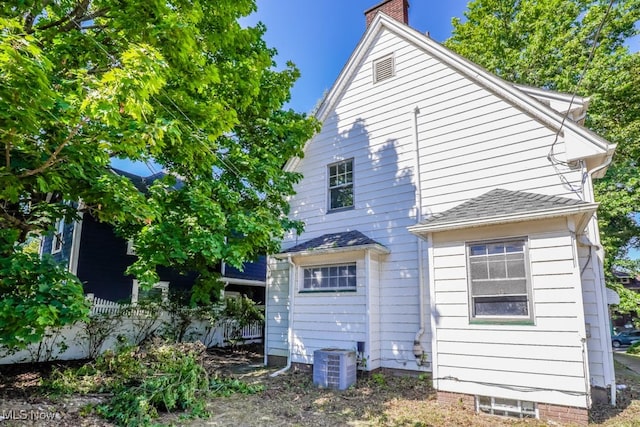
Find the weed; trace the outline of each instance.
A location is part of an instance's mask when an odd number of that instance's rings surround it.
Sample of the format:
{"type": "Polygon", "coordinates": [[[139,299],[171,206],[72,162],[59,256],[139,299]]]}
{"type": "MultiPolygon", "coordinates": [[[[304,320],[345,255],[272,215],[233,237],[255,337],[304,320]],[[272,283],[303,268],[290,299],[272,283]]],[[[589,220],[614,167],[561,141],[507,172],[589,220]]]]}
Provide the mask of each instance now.
{"type": "Polygon", "coordinates": [[[385,376],[383,374],[379,373],[373,373],[371,377],[374,383],[379,386],[381,387],[385,386],[386,382],[385,376]]]}

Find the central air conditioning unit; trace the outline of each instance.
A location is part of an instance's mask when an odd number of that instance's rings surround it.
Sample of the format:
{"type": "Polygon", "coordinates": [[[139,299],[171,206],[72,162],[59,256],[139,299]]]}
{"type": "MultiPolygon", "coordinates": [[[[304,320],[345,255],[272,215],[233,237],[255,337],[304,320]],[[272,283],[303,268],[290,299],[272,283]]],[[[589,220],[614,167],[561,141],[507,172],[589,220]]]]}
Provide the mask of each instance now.
{"type": "Polygon", "coordinates": [[[314,385],[325,388],[344,390],[356,383],[357,364],[355,351],[351,350],[331,349],[314,350],[313,381],[314,385]]]}

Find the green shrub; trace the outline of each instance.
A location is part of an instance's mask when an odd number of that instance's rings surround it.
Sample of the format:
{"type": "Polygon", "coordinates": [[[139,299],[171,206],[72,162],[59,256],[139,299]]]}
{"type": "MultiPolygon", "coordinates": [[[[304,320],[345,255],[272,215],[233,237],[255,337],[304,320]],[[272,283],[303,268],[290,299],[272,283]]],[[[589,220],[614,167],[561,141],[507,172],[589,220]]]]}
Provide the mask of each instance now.
{"type": "Polygon", "coordinates": [[[82,285],[79,280],[50,256],[39,257],[38,254],[20,252],[19,248],[5,249],[0,234],[0,345],[16,350],[25,349],[28,345],[40,342],[47,337],[47,333],[86,318],[89,312],[89,305],[84,296],[82,285]]]}
{"type": "Polygon", "coordinates": [[[640,355],[640,341],[633,344],[627,349],[627,353],[630,354],[636,355],[640,355]]]}

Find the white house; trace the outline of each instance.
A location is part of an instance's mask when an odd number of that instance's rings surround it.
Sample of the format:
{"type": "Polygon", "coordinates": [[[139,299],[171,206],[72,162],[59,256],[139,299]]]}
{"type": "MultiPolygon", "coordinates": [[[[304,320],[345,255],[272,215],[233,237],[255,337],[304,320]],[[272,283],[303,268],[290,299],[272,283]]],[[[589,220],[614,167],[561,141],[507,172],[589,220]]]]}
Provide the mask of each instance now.
{"type": "Polygon", "coordinates": [[[333,348],[358,350],[361,370],[394,369],[431,372],[440,402],[462,401],[483,411],[587,423],[589,408],[595,398],[616,400],[606,296],[592,179],[602,177],[616,147],[583,127],[589,99],[511,84],[461,57],[407,25],[407,0],[387,0],[366,12],[368,29],[316,113],[324,127],[306,146],[304,158],[291,160],[285,167],[304,175],[291,202],[291,217],[305,222],[305,232],[283,241],[283,252],[270,257],[268,266],[265,357],[269,363],[312,364],[314,349],[333,348]]]}

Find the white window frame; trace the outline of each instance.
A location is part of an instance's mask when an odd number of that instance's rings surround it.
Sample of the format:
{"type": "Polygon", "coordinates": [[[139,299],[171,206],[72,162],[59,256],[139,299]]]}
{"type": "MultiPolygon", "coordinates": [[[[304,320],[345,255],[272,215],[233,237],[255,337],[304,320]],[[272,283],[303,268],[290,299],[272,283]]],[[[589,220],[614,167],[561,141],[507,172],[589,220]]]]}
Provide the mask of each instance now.
{"type": "Polygon", "coordinates": [[[358,281],[358,271],[357,262],[346,262],[329,264],[307,265],[300,267],[299,291],[302,293],[313,292],[352,292],[357,291],[358,281]],[[326,277],[322,276],[319,278],[321,281],[328,280],[327,286],[309,287],[304,287],[313,280],[313,270],[322,272],[326,269],[328,274],[326,277]],[[343,286],[340,285],[341,279],[348,280],[353,277],[353,285],[343,286]],[[344,268],[350,269],[353,268],[353,274],[342,275],[340,270],[344,268]]]}
{"type": "Polygon", "coordinates": [[[372,69],[373,83],[375,84],[384,82],[391,79],[396,75],[395,58],[393,53],[392,53],[372,61],[372,69]],[[385,61],[390,61],[391,73],[387,75],[380,78],[378,74],[378,67],[380,63],[385,61]]]}
{"type": "MultiPolygon", "coordinates": [[[[511,237],[509,238],[486,240],[467,242],[466,247],[467,278],[468,286],[469,319],[471,323],[481,323],[485,322],[496,323],[506,323],[523,322],[527,324],[533,323],[534,316],[533,312],[532,291],[532,285],[530,275],[528,251],[529,246],[527,237],[511,237]],[[525,279],[526,293],[519,292],[511,294],[499,295],[474,295],[471,262],[472,258],[479,259],[483,256],[487,258],[488,263],[491,257],[497,258],[504,255],[505,264],[507,260],[506,256],[511,253],[513,254],[522,253],[523,257],[522,260],[523,264],[524,278],[519,277],[511,278],[515,280],[525,279]],[[488,299],[495,298],[496,300],[507,297],[518,298],[526,297],[527,315],[503,314],[493,314],[479,315],[475,313],[475,298],[481,298],[488,299]],[[502,244],[514,243],[515,242],[522,243],[522,252],[506,252],[499,254],[471,255],[471,247],[476,246],[502,244]]],[[[495,280],[504,280],[508,278],[499,278],[495,280]]]]}
{"type": "Polygon", "coordinates": [[[351,209],[353,209],[355,205],[355,194],[354,190],[355,172],[355,165],[354,158],[347,159],[332,163],[327,166],[327,180],[328,212],[333,212],[351,209]],[[336,167],[336,177],[340,175],[338,168],[343,164],[351,163],[351,181],[331,186],[331,179],[333,175],[331,173],[331,168],[336,167]],[[338,190],[344,188],[351,188],[351,205],[332,207],[332,190],[338,190]]]}
{"type": "Polygon", "coordinates": [[[52,240],[51,253],[54,254],[61,252],[64,242],[64,233],[65,225],[64,218],[56,220],[55,226],[55,230],[52,236],[52,240]]]}
{"type": "MultiPolygon", "coordinates": [[[[160,281],[153,285],[151,289],[161,289],[162,293],[162,302],[168,302],[169,281],[160,281]]],[[[139,294],[139,285],[138,280],[134,279],[132,287],[131,300],[132,305],[138,304],[139,294]]]]}
{"type": "Polygon", "coordinates": [[[126,254],[129,255],[136,255],[136,253],[134,239],[129,239],[127,242],[126,254]]]}

